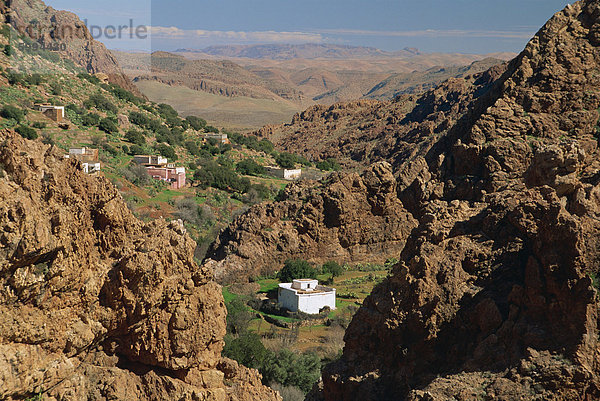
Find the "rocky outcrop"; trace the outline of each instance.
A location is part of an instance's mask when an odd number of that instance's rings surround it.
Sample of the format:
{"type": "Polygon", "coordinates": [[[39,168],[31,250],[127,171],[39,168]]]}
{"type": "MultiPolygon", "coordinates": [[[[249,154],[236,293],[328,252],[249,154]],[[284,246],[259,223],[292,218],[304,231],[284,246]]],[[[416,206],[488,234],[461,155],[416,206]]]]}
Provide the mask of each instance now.
{"type": "Polygon", "coordinates": [[[131,400],[277,400],[278,396],[260,383],[258,374],[221,357],[226,311],[220,288],[213,280],[213,271],[195,264],[193,257],[194,243],[185,232],[182,224],[158,220],[145,224],[130,213],[118,192],[105,178],[85,175],[77,161],[65,159],[57,148],[24,139],[8,131],[0,133],[0,388],[0,399],[21,399],[40,393],[48,400],[112,399],[131,400]]]}
{"type": "Polygon", "coordinates": [[[204,264],[214,269],[217,279],[225,282],[242,280],[279,270],[287,258],[302,258],[318,264],[333,259],[342,262],[383,263],[389,255],[398,254],[404,246],[405,240],[416,224],[411,215],[405,211],[396,194],[396,183],[390,164],[383,162],[374,165],[361,175],[336,173],[317,183],[313,181],[300,181],[287,186],[280,201],[275,203],[257,205],[231,223],[219,236],[208,251],[204,264]]]}
{"type": "Polygon", "coordinates": [[[46,5],[40,0],[12,0],[2,8],[3,19],[8,22],[17,31],[45,48],[58,50],[60,54],[82,67],[90,73],[103,73],[108,75],[110,81],[139,95],[137,89],[123,73],[115,58],[102,43],[96,41],[84,23],[74,13],[56,10],[46,5]]]}
{"type": "Polygon", "coordinates": [[[342,358],[325,369],[320,390],[316,387],[311,399],[340,400],[475,400],[479,399],[588,400],[600,398],[598,294],[597,282],[600,232],[600,188],[597,141],[600,100],[598,89],[600,6],[596,1],[581,1],[556,14],[531,41],[521,55],[502,70],[490,71],[476,80],[487,79],[487,86],[450,90],[465,84],[453,79],[420,99],[403,124],[417,124],[414,129],[422,132],[429,125],[431,139],[419,139],[419,151],[413,159],[397,158],[400,199],[418,221],[418,228],[411,233],[390,278],[376,288],[357,313],[344,336],[346,343],[342,358]]]}

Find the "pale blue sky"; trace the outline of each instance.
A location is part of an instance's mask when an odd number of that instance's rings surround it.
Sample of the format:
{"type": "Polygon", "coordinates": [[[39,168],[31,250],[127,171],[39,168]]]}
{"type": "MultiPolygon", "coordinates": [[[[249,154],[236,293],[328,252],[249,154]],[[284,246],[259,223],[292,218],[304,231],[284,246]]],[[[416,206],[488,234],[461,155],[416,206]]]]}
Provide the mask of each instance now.
{"type": "MultiPolygon", "coordinates": [[[[371,0],[176,0],[171,1],[131,0],[105,0],[100,2],[85,0],[46,0],[47,4],[56,8],[74,11],[89,23],[101,26],[128,24],[131,17],[136,25],[146,24],[154,26],[151,46],[152,50],[174,50],[178,48],[199,48],[219,44],[282,43],[320,42],[377,47],[386,50],[397,50],[407,47],[416,47],[426,52],[485,53],[503,51],[520,51],[532,35],[555,13],[570,2],[562,0],[371,0]]],[[[140,49],[150,47],[149,41],[133,40],[112,41],[100,37],[111,48],[140,49]]]]}

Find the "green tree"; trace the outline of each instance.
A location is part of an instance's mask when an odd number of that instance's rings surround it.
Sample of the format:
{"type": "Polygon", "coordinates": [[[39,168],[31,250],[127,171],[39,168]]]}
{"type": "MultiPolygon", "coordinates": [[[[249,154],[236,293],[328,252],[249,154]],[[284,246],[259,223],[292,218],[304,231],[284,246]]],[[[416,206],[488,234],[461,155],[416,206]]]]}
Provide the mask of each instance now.
{"type": "Polygon", "coordinates": [[[118,132],[118,128],[114,121],[109,118],[102,118],[98,124],[98,128],[103,131],[110,134],[114,134],[118,132]]]}
{"type": "Polygon", "coordinates": [[[285,168],[292,168],[295,166],[296,160],[295,156],[293,154],[285,152],[281,152],[278,156],[277,155],[276,162],[280,167],[285,168]]]}
{"type": "Polygon", "coordinates": [[[236,169],[240,174],[257,176],[263,174],[264,174],[265,170],[263,166],[262,166],[252,159],[248,158],[241,161],[237,164],[236,169]]]}
{"type": "Polygon", "coordinates": [[[290,282],[294,279],[309,278],[316,278],[316,271],[306,260],[296,259],[289,259],[285,261],[283,268],[279,271],[278,276],[281,282],[290,282]]]}
{"type": "Polygon", "coordinates": [[[271,353],[268,358],[264,360],[262,369],[259,369],[263,377],[263,382],[266,383],[276,382],[288,386],[295,386],[301,389],[306,394],[320,377],[321,359],[314,353],[296,354],[289,350],[283,349],[275,354],[271,353]]]}
{"type": "Polygon", "coordinates": [[[323,273],[326,274],[331,274],[331,278],[333,281],[333,278],[341,275],[343,271],[342,267],[338,262],[334,261],[328,261],[323,264],[322,269],[323,273]]]}
{"type": "Polygon", "coordinates": [[[24,112],[20,109],[17,107],[13,105],[5,105],[0,111],[0,115],[4,118],[9,119],[13,119],[17,121],[17,122],[21,122],[23,120],[24,116],[24,112]]]}
{"type": "Polygon", "coordinates": [[[269,359],[272,353],[266,349],[262,343],[260,338],[257,334],[248,332],[243,334],[236,338],[231,338],[231,335],[226,336],[226,344],[223,350],[223,354],[228,357],[237,361],[247,367],[259,369],[264,368],[265,360],[269,359]]]}
{"type": "Polygon", "coordinates": [[[226,304],[227,312],[227,332],[234,334],[242,334],[247,332],[248,327],[249,323],[253,316],[248,307],[245,303],[241,298],[236,298],[226,304]]]}
{"type": "Polygon", "coordinates": [[[156,151],[161,155],[172,161],[176,160],[177,156],[174,149],[170,146],[165,144],[158,144],[156,147],[156,151]]]}
{"type": "Polygon", "coordinates": [[[26,126],[20,125],[15,129],[17,133],[18,133],[23,137],[27,139],[36,139],[38,136],[37,131],[34,129],[26,126]]]}
{"type": "Polygon", "coordinates": [[[139,131],[134,129],[130,129],[125,135],[125,139],[131,143],[141,146],[145,144],[145,138],[143,134],[139,131]]]}

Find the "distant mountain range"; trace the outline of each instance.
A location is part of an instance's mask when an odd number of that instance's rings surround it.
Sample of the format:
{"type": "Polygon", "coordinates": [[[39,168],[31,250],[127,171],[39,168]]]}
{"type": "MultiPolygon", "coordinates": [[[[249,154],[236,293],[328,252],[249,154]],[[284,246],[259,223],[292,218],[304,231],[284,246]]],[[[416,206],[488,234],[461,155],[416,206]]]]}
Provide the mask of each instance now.
{"type": "Polygon", "coordinates": [[[305,44],[268,44],[246,45],[229,45],[211,46],[200,50],[192,49],[179,49],[175,52],[196,53],[202,53],[213,56],[258,59],[288,60],[295,59],[354,59],[379,57],[382,58],[406,58],[421,54],[419,50],[415,48],[408,48],[398,51],[390,52],[371,47],[351,46],[346,45],[324,44],[316,44],[309,43],[305,44]]]}
{"type": "Polygon", "coordinates": [[[421,93],[450,78],[456,78],[483,71],[514,56],[510,54],[479,55],[438,53],[424,54],[415,49],[407,49],[396,52],[387,52],[373,48],[352,46],[305,44],[292,45],[213,46],[202,50],[179,49],[176,53],[156,52],[152,54],[113,52],[125,72],[145,95],[154,101],[171,103],[180,113],[203,114],[212,124],[239,129],[255,129],[267,124],[275,124],[289,121],[295,113],[315,104],[328,104],[365,98],[388,100],[402,94],[421,93]]]}

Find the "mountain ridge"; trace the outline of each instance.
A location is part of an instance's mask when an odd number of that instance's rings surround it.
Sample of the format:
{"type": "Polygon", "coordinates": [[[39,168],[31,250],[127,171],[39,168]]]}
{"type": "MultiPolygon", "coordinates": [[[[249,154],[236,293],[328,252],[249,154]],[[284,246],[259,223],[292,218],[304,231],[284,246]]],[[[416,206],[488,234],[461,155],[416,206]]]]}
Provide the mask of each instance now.
{"type": "Polygon", "coordinates": [[[288,60],[296,58],[327,58],[331,59],[348,58],[379,57],[410,57],[420,54],[419,50],[415,48],[408,48],[398,51],[386,51],[371,47],[345,45],[323,44],[308,43],[306,44],[268,44],[246,45],[224,45],[210,46],[199,50],[187,49],[178,49],[174,52],[192,52],[203,53],[214,56],[229,57],[239,57],[255,59],[269,59],[288,60]]]}

